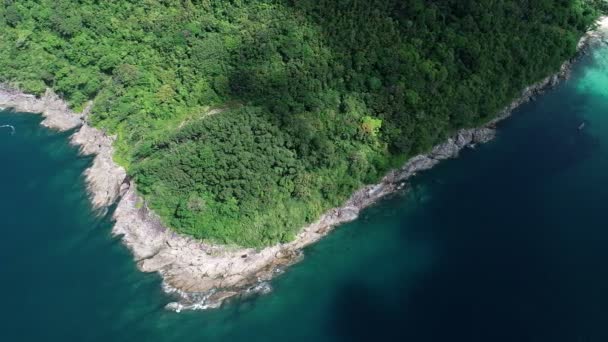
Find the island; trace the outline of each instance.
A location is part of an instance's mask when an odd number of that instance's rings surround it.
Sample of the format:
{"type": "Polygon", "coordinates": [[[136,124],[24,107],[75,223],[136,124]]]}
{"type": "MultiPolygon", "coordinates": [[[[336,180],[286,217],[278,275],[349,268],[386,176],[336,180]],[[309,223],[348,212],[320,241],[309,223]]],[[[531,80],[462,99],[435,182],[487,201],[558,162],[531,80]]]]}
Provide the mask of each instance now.
{"type": "Polygon", "coordinates": [[[326,235],[335,225],[355,219],[361,210],[386,195],[407,186],[406,180],[417,172],[431,168],[441,160],[457,156],[460,149],[493,139],[495,122],[508,116],[512,109],[567,76],[572,59],[592,42],[601,40],[608,21],[598,19],[607,6],[602,0],[536,1],[523,4],[517,1],[421,0],[328,1],[258,0],[227,2],[201,0],[92,2],[23,0],[0,5],[0,106],[45,115],[44,125],[63,131],[74,130],[71,141],[95,159],[86,174],[93,206],[101,213],[111,207],[116,222],[113,231],[131,250],[141,271],[161,273],[165,290],[182,299],[168,306],[175,310],[217,307],[227,298],[270,290],[267,281],[302,257],[302,249],[326,235]]]}

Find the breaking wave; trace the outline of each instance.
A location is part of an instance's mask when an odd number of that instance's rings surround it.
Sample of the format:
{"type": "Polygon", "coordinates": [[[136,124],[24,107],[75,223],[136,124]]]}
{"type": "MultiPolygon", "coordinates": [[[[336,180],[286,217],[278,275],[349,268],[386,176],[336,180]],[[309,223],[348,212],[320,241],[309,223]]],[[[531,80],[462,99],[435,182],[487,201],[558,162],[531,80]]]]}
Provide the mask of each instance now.
{"type": "MultiPolygon", "coordinates": [[[[187,310],[203,310],[217,308],[222,305],[222,299],[218,300],[213,298],[213,295],[217,293],[218,289],[214,289],[204,292],[187,292],[174,288],[163,281],[162,286],[165,293],[178,297],[178,301],[168,303],[165,307],[167,309],[178,313],[187,310]]],[[[255,285],[248,288],[235,297],[242,298],[258,295],[264,295],[272,292],[271,284],[265,281],[260,281],[255,285]]]]}

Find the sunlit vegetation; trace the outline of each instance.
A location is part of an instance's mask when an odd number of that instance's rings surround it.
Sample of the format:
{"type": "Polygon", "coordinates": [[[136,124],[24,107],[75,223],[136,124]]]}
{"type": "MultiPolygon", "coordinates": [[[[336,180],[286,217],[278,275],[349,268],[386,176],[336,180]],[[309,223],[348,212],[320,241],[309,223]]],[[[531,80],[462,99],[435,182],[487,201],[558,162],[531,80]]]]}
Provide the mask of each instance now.
{"type": "Polygon", "coordinates": [[[527,85],[555,71],[565,59],[573,56],[578,39],[598,15],[591,3],[578,0],[495,1],[491,0],[181,0],[107,1],[85,0],[4,0],[0,8],[0,79],[38,95],[51,86],[77,108],[94,98],[90,123],[117,136],[115,159],[127,168],[145,199],[171,228],[202,239],[258,247],[291,239],[298,229],[332,206],[340,205],[358,186],[376,181],[390,168],[437,143],[458,128],[478,125],[489,120],[527,85]]]}

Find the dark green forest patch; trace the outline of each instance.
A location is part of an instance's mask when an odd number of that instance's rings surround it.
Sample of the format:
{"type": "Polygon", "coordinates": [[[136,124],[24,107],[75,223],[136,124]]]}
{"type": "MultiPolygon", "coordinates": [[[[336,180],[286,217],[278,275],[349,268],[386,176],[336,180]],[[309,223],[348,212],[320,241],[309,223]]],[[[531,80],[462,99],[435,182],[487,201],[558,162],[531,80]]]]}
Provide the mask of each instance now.
{"type": "Polygon", "coordinates": [[[581,0],[526,1],[458,0],[238,0],[232,1],[186,0],[178,1],[4,0],[0,10],[0,80],[37,94],[51,86],[78,109],[94,98],[91,123],[117,136],[115,158],[135,180],[142,195],[172,229],[203,239],[249,246],[261,246],[290,240],[300,227],[316,219],[322,212],[345,201],[356,188],[377,181],[385,172],[411,156],[429,149],[459,128],[481,125],[513,99],[523,88],[557,70],[561,63],[574,55],[578,39],[598,15],[595,4],[581,0]]]}

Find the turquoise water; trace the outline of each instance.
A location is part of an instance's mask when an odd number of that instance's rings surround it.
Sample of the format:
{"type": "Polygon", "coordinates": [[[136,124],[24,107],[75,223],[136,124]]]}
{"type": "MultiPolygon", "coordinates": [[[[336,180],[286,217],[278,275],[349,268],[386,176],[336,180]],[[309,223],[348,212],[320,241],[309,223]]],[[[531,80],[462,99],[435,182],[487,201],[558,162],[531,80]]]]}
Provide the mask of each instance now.
{"type": "Polygon", "coordinates": [[[415,178],[410,192],[393,196],[365,212],[359,220],[341,227],[325,239],[305,251],[306,259],[272,282],[273,294],[227,304],[218,310],[175,313],[162,309],[172,299],[161,293],[158,275],[138,273],[127,249],[110,235],[111,220],[93,214],[87,199],[82,173],[92,159],[78,156],[76,149],[68,145],[68,134],[58,134],[39,126],[39,116],[9,113],[0,114],[0,125],[13,124],[17,133],[0,127],[0,291],[3,305],[0,314],[0,341],[358,341],[381,340],[436,341],[608,341],[608,197],[608,49],[598,49],[579,63],[571,80],[517,110],[514,117],[502,124],[497,139],[415,178]],[[576,129],[584,121],[585,129],[576,129]]]}

